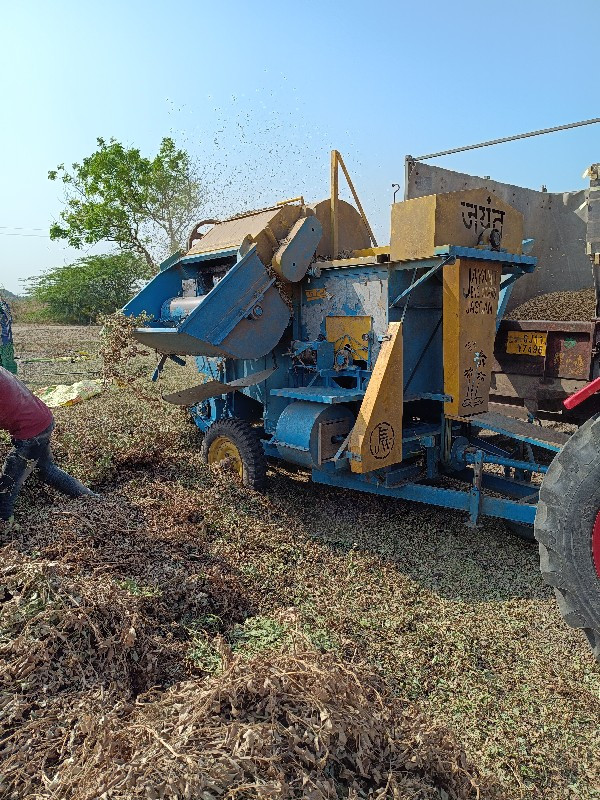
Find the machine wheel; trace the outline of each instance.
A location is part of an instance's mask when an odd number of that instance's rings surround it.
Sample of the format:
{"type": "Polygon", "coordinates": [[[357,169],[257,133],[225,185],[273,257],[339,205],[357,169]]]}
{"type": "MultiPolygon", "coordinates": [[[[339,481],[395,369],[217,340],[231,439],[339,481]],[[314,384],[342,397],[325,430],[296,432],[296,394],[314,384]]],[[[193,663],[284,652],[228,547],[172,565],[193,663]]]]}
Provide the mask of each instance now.
{"type": "Polygon", "coordinates": [[[228,418],[212,424],[204,436],[201,448],[201,455],[204,461],[209,464],[216,464],[228,461],[244,486],[256,489],[262,488],[266,480],[266,460],[260,440],[251,426],[243,420],[238,418],[228,418]]]}
{"type": "Polygon", "coordinates": [[[562,616],[570,626],[583,629],[596,659],[600,662],[600,417],[589,420],[572,436],[552,462],[542,484],[535,523],[535,536],[539,543],[541,571],[546,582],[554,588],[562,616]]]}

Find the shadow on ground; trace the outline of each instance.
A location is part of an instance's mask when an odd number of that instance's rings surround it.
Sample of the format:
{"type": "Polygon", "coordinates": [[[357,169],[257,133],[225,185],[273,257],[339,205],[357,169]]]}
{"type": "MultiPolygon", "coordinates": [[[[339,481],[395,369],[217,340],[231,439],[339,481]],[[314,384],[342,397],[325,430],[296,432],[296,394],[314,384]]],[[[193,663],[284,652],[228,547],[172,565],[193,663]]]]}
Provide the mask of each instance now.
{"type": "Polygon", "coordinates": [[[541,580],[537,547],[513,536],[501,520],[486,518],[474,529],[467,527],[465,513],[310,483],[308,473],[292,472],[276,467],[270,473],[269,496],[289,523],[300,524],[310,536],[336,551],[360,550],[376,555],[394,565],[398,571],[444,598],[474,603],[517,598],[531,599],[548,597],[550,592],[541,580]]]}

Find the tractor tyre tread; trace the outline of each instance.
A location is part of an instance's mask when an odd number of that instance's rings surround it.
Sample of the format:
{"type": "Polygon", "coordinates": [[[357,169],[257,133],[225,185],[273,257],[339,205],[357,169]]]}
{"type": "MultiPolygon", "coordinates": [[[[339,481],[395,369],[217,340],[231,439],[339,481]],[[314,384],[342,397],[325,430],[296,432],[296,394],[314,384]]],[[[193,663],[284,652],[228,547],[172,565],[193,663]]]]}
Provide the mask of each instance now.
{"type": "Polygon", "coordinates": [[[591,418],[575,432],[552,462],[542,484],[535,522],[535,536],[539,543],[540,569],[545,582],[554,589],[561,615],[569,626],[582,629],[588,640],[596,659],[600,662],[600,580],[596,572],[591,553],[591,535],[595,519],[600,507],[600,418],[591,418]]]}
{"type": "Polygon", "coordinates": [[[242,482],[244,486],[257,490],[264,488],[266,481],[266,472],[267,468],[266,459],[260,438],[250,424],[244,420],[236,417],[230,417],[215,422],[209,427],[204,436],[201,447],[201,456],[205,463],[208,463],[208,453],[211,443],[219,436],[226,436],[235,444],[240,454],[243,465],[243,478],[242,482]]]}

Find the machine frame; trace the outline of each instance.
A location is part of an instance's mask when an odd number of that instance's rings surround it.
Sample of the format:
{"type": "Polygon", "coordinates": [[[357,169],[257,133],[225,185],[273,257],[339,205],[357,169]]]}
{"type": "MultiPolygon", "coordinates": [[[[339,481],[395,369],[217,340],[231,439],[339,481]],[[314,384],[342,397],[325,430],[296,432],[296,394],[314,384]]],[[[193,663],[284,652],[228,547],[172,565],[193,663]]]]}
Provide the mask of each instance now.
{"type": "MultiPolygon", "coordinates": [[[[443,408],[449,397],[439,385],[436,390],[406,393],[403,401],[417,417],[427,403],[427,416],[438,416],[437,421],[408,424],[402,430],[403,462],[359,475],[350,472],[348,453],[341,442],[333,458],[311,468],[308,457],[303,465],[310,469],[313,482],[466,511],[471,525],[475,525],[481,516],[492,516],[533,526],[537,500],[537,487],[529,481],[532,472],[545,473],[548,465],[536,463],[532,448],[539,447],[551,454],[557,453],[563,443],[562,438],[517,421],[488,415],[479,420],[455,419],[445,414],[443,408]],[[506,449],[485,441],[480,435],[483,430],[502,435],[511,441],[525,456],[517,458],[506,449]],[[436,486],[431,482],[451,478],[466,485],[465,489],[436,486]],[[494,474],[485,471],[485,464],[500,467],[506,474],[494,474]]],[[[281,411],[291,402],[356,408],[360,405],[373,371],[372,355],[364,367],[331,368],[329,364],[323,366],[330,343],[325,340],[313,342],[302,340],[302,316],[299,308],[305,287],[300,284],[294,294],[295,310],[291,340],[264,359],[265,366],[271,358],[276,370],[262,383],[194,405],[191,410],[195,423],[203,432],[220,419],[238,417],[262,425],[261,438],[265,454],[273,459],[291,460],[282,455],[275,433],[281,411]],[[299,359],[307,349],[315,353],[314,364],[304,365],[299,359]],[[354,384],[342,389],[340,381],[354,384]],[[240,393],[252,401],[248,403],[240,397],[240,393]],[[263,407],[262,415],[254,402],[263,407]]],[[[366,268],[390,275],[399,270],[410,282],[389,307],[390,316],[405,318],[423,308],[410,308],[409,299],[419,290],[427,290],[426,283],[457,258],[500,262],[505,269],[501,286],[504,291],[519,275],[534,269],[535,258],[461,247],[441,248],[434,258],[419,264],[416,277],[414,265],[377,261],[377,256],[315,263],[312,273],[321,276],[327,270],[358,275],[366,268]]],[[[228,384],[264,367],[262,363],[212,360],[199,357],[198,370],[228,384]]],[[[414,347],[408,363],[422,365],[433,342],[428,336],[414,347]]],[[[312,420],[307,407],[295,422],[300,429],[305,416],[308,425],[312,420]]],[[[312,292],[319,293],[322,281],[309,278],[312,292]]],[[[361,308],[346,308],[346,315],[360,317],[361,308]]],[[[308,453],[307,437],[299,453],[308,453]]],[[[294,462],[302,464],[302,458],[295,454],[294,462]]]]}

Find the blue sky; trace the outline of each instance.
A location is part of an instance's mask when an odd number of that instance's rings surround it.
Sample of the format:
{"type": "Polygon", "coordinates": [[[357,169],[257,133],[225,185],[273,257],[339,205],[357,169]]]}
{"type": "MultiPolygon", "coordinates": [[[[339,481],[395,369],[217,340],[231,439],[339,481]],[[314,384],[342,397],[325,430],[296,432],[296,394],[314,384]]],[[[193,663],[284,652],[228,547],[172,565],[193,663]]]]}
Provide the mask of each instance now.
{"type": "MultiPolygon", "coordinates": [[[[22,291],[21,280],[84,255],[47,239],[48,226],[61,210],[60,185],[47,180],[47,171],[62,162],[69,164],[93,152],[97,136],[112,136],[153,156],[163,135],[171,135],[200,161],[206,171],[207,213],[257,206],[300,194],[314,201],[328,195],[329,150],[341,150],[379,239],[388,238],[392,181],[402,183],[404,155],[416,155],[600,115],[594,38],[600,19],[598,0],[490,0],[482,2],[319,1],[283,2],[114,0],[97,3],[1,0],[3,27],[0,74],[3,120],[0,130],[0,152],[3,191],[0,197],[0,284],[13,291],[22,291]]],[[[556,192],[585,186],[581,173],[589,163],[600,160],[600,124],[440,159],[441,166],[556,192]]]]}

